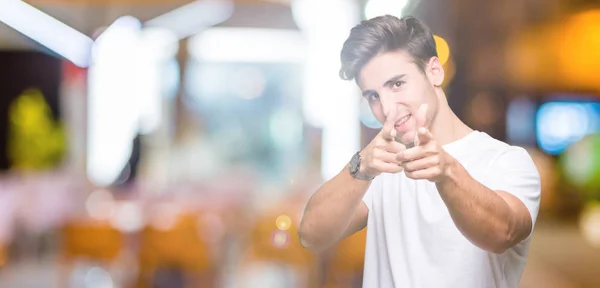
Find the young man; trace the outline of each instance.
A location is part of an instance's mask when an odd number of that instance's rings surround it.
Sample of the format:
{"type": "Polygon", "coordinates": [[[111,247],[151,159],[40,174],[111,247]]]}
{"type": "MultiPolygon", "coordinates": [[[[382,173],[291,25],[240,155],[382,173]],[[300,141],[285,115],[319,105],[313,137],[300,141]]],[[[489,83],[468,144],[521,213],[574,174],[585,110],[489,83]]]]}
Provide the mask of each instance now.
{"type": "Polygon", "coordinates": [[[362,22],[352,30],[342,49],[340,77],[347,80],[356,79],[376,118],[384,125],[379,134],[361,151],[354,155],[347,167],[317,190],[307,204],[299,231],[302,246],[315,250],[323,250],[368,225],[363,287],[459,287],[463,288],[502,287],[518,287],[528,252],[529,239],[538,211],[540,196],[540,178],[533,161],[524,149],[501,142],[482,132],[472,130],[457,117],[450,108],[441,86],[444,79],[444,70],[438,59],[434,39],[429,29],[418,19],[411,17],[401,19],[391,16],[383,16],[362,22]]]}

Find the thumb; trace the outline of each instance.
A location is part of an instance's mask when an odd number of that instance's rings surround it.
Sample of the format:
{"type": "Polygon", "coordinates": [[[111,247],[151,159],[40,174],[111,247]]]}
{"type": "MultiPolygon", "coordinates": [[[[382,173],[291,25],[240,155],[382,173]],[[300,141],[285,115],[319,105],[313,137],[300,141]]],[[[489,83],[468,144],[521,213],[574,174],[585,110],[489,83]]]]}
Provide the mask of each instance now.
{"type": "Polygon", "coordinates": [[[426,127],[428,104],[421,104],[415,115],[416,127],[416,129],[414,137],[414,146],[419,146],[426,139],[422,139],[425,134],[428,134],[426,127]],[[422,133],[419,133],[420,129],[422,133]]]}

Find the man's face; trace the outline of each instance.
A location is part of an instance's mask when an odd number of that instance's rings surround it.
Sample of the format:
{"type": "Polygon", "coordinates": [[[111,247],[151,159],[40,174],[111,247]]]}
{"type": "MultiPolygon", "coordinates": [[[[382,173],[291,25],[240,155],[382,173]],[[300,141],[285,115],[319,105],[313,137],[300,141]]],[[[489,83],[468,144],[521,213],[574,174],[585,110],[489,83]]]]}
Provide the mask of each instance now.
{"type": "MultiPolygon", "coordinates": [[[[428,75],[424,74],[414,62],[413,58],[407,53],[401,50],[381,54],[375,57],[363,67],[360,73],[358,83],[376,118],[382,124],[388,121],[394,121],[397,132],[397,140],[405,144],[413,143],[416,130],[418,129],[415,115],[422,104],[428,104],[425,126],[429,127],[432,117],[437,112],[437,99],[433,83],[428,75]],[[396,119],[387,119],[392,116],[396,119]]],[[[427,65],[426,71],[430,69],[433,60],[427,65]]]]}

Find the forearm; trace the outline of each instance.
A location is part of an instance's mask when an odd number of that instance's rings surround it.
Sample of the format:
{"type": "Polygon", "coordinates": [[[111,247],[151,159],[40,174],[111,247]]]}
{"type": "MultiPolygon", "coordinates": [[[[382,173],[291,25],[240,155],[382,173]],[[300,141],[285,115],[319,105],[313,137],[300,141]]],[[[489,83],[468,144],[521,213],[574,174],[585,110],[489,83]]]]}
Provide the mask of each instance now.
{"type": "Polygon", "coordinates": [[[496,192],[486,187],[470,176],[463,166],[455,161],[450,169],[448,177],[436,184],[439,192],[449,211],[451,216],[457,227],[465,237],[469,239],[472,243],[485,250],[497,253],[502,253],[515,242],[518,222],[509,204],[496,192]]]}
{"type": "Polygon", "coordinates": [[[307,203],[299,230],[300,241],[304,247],[314,250],[320,250],[325,249],[341,239],[351,223],[354,214],[369,186],[370,182],[360,180],[353,178],[346,168],[337,175],[317,190],[307,203]]]}

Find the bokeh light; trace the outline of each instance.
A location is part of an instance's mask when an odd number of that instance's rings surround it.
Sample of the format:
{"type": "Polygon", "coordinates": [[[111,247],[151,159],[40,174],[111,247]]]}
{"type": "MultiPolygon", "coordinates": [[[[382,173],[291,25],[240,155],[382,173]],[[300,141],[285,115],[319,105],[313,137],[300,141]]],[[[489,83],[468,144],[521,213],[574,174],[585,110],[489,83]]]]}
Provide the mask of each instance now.
{"type": "Polygon", "coordinates": [[[86,273],[85,280],[85,287],[94,288],[113,288],[114,284],[111,276],[108,271],[102,268],[98,267],[93,267],[86,273]]]}
{"type": "Polygon", "coordinates": [[[274,247],[281,249],[287,247],[290,241],[290,236],[288,231],[276,230],[272,233],[271,238],[271,242],[274,247]]]}
{"type": "Polygon", "coordinates": [[[589,198],[596,198],[600,197],[600,166],[600,134],[593,134],[585,137],[569,147],[561,157],[561,163],[566,179],[574,185],[584,190],[589,198]]]}
{"type": "Polygon", "coordinates": [[[586,241],[591,245],[596,248],[600,248],[600,202],[595,201],[586,205],[581,215],[579,224],[583,236],[586,241]]]}
{"type": "Polygon", "coordinates": [[[279,230],[286,231],[289,229],[292,223],[292,221],[290,217],[286,215],[281,215],[277,217],[276,222],[276,226],[279,230]]]}
{"type": "Polygon", "coordinates": [[[557,54],[554,60],[560,66],[555,69],[559,72],[559,80],[572,87],[591,88],[598,88],[597,74],[600,63],[600,42],[599,38],[591,35],[600,35],[600,9],[595,9],[582,12],[561,23],[559,27],[560,32],[557,35],[555,47],[557,54]]]}
{"type": "Polygon", "coordinates": [[[149,216],[150,219],[149,224],[154,228],[160,231],[167,231],[173,228],[177,222],[181,211],[180,207],[175,204],[171,203],[161,203],[153,207],[152,211],[149,216]]]}
{"type": "Polygon", "coordinates": [[[513,143],[520,143],[535,144],[535,121],[537,106],[533,100],[525,97],[521,98],[518,98],[511,101],[508,106],[506,118],[506,124],[507,140],[513,143]]]}
{"type": "Polygon", "coordinates": [[[239,70],[234,73],[238,74],[233,77],[240,80],[234,85],[229,86],[233,93],[234,94],[243,99],[253,99],[261,96],[265,89],[266,85],[266,81],[264,73],[260,69],[252,67],[247,67],[239,70]]]}
{"type": "Polygon", "coordinates": [[[130,201],[124,201],[117,204],[116,211],[112,216],[110,220],[112,226],[126,233],[131,233],[139,231],[143,227],[144,223],[144,219],[142,213],[139,203],[130,201]]]}
{"type": "Polygon", "coordinates": [[[115,208],[114,198],[108,190],[100,189],[91,193],[88,197],[86,201],[85,206],[87,212],[91,218],[98,220],[108,220],[114,212],[115,208]]]}
{"type": "Polygon", "coordinates": [[[561,153],[571,144],[579,140],[588,134],[596,132],[600,127],[600,104],[596,103],[557,101],[555,102],[549,102],[542,104],[538,110],[536,118],[537,122],[536,131],[538,143],[541,149],[550,154],[555,155],[561,153]]]}
{"type": "Polygon", "coordinates": [[[439,59],[441,64],[444,65],[446,64],[450,56],[450,48],[446,40],[440,36],[436,35],[433,36],[435,41],[438,55],[438,59],[439,59]]]}

